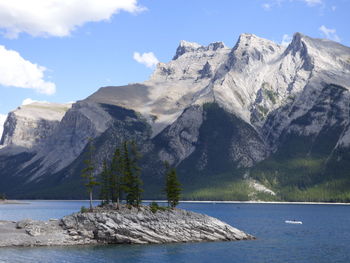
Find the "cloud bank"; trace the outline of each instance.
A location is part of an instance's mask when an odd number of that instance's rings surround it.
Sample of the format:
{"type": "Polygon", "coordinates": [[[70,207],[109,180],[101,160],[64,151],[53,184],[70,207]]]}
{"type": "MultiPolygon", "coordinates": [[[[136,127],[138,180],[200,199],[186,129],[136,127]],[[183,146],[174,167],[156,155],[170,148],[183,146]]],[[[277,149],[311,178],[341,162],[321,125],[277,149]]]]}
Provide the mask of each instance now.
{"type": "Polygon", "coordinates": [[[134,52],[133,57],[137,62],[143,64],[147,67],[151,68],[157,65],[158,61],[159,62],[157,58],[156,57],[153,52],[150,52],[141,54],[138,52],[134,52]]]}
{"type": "Polygon", "coordinates": [[[146,9],[139,6],[136,0],[29,0],[0,0],[0,26],[3,30],[3,34],[9,38],[17,38],[20,33],[24,32],[34,36],[54,36],[61,37],[70,35],[71,31],[88,22],[96,22],[110,19],[115,14],[121,11],[136,13],[146,9]]]}
{"type": "Polygon", "coordinates": [[[55,84],[44,80],[45,67],[40,66],[22,58],[20,54],[16,51],[12,50],[7,50],[4,46],[0,45],[0,85],[22,88],[32,89],[40,93],[50,95],[55,93],[56,89],[55,84]]]}

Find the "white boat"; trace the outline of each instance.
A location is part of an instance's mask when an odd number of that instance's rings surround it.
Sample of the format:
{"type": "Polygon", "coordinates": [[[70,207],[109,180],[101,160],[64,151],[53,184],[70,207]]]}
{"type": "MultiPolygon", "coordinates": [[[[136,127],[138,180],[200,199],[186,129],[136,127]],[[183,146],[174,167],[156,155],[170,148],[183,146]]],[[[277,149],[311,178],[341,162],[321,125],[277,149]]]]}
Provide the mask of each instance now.
{"type": "Polygon", "coordinates": [[[292,220],[285,220],[285,223],[290,224],[303,224],[302,221],[292,220]]]}

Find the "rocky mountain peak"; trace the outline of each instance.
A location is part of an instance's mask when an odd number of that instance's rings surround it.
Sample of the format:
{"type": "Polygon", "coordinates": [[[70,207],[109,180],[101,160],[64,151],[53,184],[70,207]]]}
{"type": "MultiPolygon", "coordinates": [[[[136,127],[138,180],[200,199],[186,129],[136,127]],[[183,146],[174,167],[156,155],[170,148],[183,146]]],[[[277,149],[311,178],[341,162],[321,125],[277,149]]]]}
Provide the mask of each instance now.
{"type": "Polygon", "coordinates": [[[284,52],[285,57],[289,54],[293,57],[302,60],[302,68],[306,71],[317,71],[317,82],[332,83],[349,88],[350,75],[349,77],[350,69],[350,48],[333,41],[326,39],[311,38],[300,33],[295,33],[292,41],[284,52]]]}
{"type": "Polygon", "coordinates": [[[249,33],[244,33],[240,34],[237,44],[238,43],[244,43],[244,44],[248,43],[257,39],[259,39],[259,37],[253,34],[249,33]]]}
{"type": "Polygon", "coordinates": [[[227,48],[225,44],[222,42],[215,42],[211,43],[207,46],[204,46],[194,42],[190,42],[182,40],[179,45],[176,51],[176,53],[172,60],[175,60],[179,58],[179,57],[186,53],[189,53],[198,51],[202,52],[211,51],[218,51],[218,50],[227,48]]]}
{"type": "Polygon", "coordinates": [[[310,48],[309,41],[307,41],[307,37],[306,37],[300,33],[295,33],[293,36],[292,42],[290,43],[285,52],[285,54],[292,53],[293,57],[294,56],[300,57],[301,60],[303,60],[303,67],[306,71],[310,71],[313,69],[314,65],[314,59],[310,54],[310,48]]]}
{"type": "Polygon", "coordinates": [[[281,46],[270,40],[259,37],[253,34],[245,33],[244,33],[240,35],[234,49],[241,48],[253,48],[251,47],[258,48],[260,44],[266,46],[264,45],[281,46]]]}
{"type": "Polygon", "coordinates": [[[226,48],[226,45],[222,42],[212,42],[214,43],[210,43],[207,48],[208,50],[212,50],[215,51],[219,49],[226,48]]]}
{"type": "Polygon", "coordinates": [[[293,38],[291,42],[288,46],[286,50],[286,52],[293,52],[293,54],[300,52],[306,54],[307,54],[307,41],[305,41],[305,36],[298,32],[293,35],[293,38]]]}
{"type": "Polygon", "coordinates": [[[174,57],[173,56],[173,60],[175,60],[182,55],[188,52],[191,52],[197,50],[202,47],[200,44],[194,42],[190,42],[183,40],[181,40],[179,45],[176,51],[176,53],[174,57]]]}
{"type": "Polygon", "coordinates": [[[243,69],[247,65],[251,63],[255,63],[257,61],[263,63],[267,62],[272,56],[279,55],[284,48],[278,44],[274,42],[257,36],[253,34],[249,34],[245,33],[246,34],[241,34],[236,44],[232,50],[230,54],[230,67],[236,64],[235,68],[243,69]]]}

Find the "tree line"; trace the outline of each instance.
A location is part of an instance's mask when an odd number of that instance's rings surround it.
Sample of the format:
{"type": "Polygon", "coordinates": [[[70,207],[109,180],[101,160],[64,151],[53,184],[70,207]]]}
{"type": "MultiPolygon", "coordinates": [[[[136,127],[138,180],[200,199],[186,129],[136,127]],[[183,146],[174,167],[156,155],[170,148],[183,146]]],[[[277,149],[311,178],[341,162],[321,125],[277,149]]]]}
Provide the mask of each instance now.
{"type": "Polygon", "coordinates": [[[0,200],[6,200],[6,196],[5,193],[0,193],[0,200]]]}
{"type": "MultiPolygon", "coordinates": [[[[141,169],[138,164],[142,156],[139,152],[135,141],[123,141],[121,145],[116,147],[116,148],[109,163],[106,158],[102,164],[102,171],[99,175],[95,175],[96,168],[94,164],[93,157],[94,150],[93,141],[89,139],[87,157],[84,162],[85,167],[82,171],[82,176],[85,180],[85,186],[89,194],[90,206],[91,210],[93,206],[92,202],[94,189],[96,186],[100,186],[100,199],[102,200],[102,204],[107,204],[111,203],[115,204],[118,210],[120,207],[121,200],[125,199],[125,203],[129,206],[139,207],[142,201],[143,183],[141,177],[141,169]]],[[[176,169],[172,167],[165,161],[165,182],[164,191],[167,197],[168,207],[175,208],[179,202],[181,190],[180,184],[177,177],[176,169]]]]}

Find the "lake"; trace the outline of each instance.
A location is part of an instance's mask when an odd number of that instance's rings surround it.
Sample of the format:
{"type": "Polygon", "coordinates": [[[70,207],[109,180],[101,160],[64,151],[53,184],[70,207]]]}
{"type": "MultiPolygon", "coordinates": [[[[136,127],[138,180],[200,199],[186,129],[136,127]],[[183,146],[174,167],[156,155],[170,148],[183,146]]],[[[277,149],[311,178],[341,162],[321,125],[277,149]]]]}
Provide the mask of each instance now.
{"type": "MultiPolygon", "coordinates": [[[[220,262],[265,263],[269,262],[288,263],[333,263],[350,262],[350,206],[342,205],[271,204],[258,204],[236,203],[232,204],[190,203],[183,203],[178,206],[185,209],[213,216],[257,237],[257,240],[251,241],[176,244],[158,245],[127,245],[63,247],[15,248],[0,248],[0,263],[7,262],[11,263],[24,262],[28,263],[81,262],[87,263],[98,262],[121,262],[125,263],[138,262],[142,263],[153,262],[192,262],[220,262]],[[284,220],[294,219],[303,221],[303,225],[286,224],[284,220]]],[[[30,204],[6,205],[0,205],[0,220],[20,220],[26,218],[45,220],[52,218],[58,218],[80,210],[81,205],[88,206],[88,202],[82,201],[28,201],[30,204]]]]}

